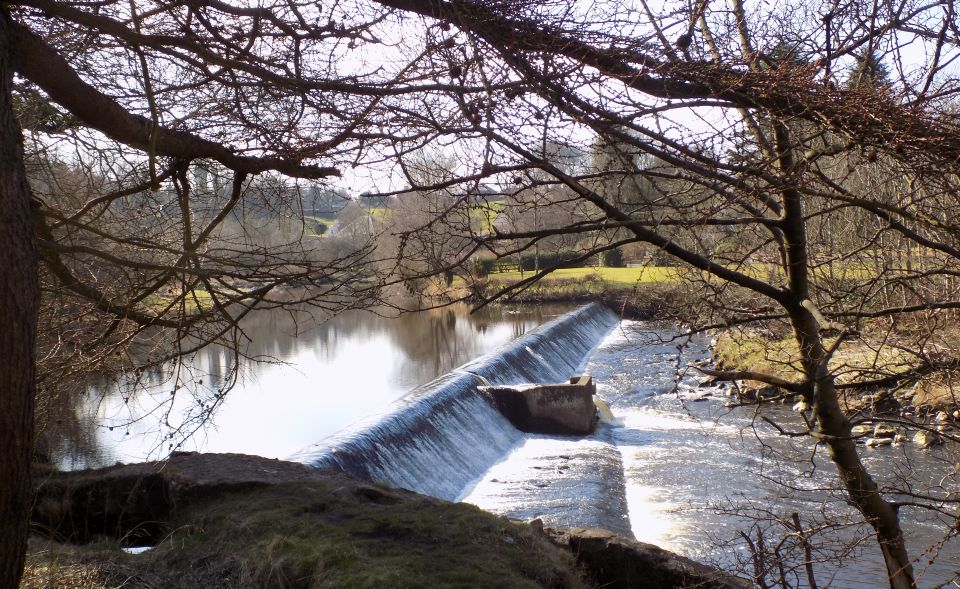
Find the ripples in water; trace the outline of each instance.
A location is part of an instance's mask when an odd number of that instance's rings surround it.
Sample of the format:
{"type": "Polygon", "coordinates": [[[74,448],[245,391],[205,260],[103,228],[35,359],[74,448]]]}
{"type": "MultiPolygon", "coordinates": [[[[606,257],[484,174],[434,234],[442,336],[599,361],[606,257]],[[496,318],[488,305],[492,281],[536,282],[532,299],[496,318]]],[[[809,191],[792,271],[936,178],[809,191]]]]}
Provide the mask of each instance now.
{"type": "MultiPolygon", "coordinates": [[[[836,487],[835,471],[823,448],[815,448],[808,438],[785,438],[757,418],[756,407],[726,408],[723,388],[697,386],[704,377],[690,365],[709,357],[705,338],[677,339],[674,327],[656,323],[623,321],[596,349],[585,367],[622,427],[601,426],[599,433],[581,440],[530,436],[480,479],[464,500],[521,520],[540,516],[547,524],[621,526],[637,538],[748,577],[752,575],[750,554],[741,532],[754,536],[762,528],[766,547],[782,549],[788,586],[807,586],[801,548],[792,531],[791,513],[797,512],[805,529],[816,529],[812,536],[819,587],[868,588],[887,586],[880,553],[869,530],[836,487]],[[623,504],[627,518],[609,508],[623,504]]],[[[938,545],[953,524],[926,512],[905,507],[900,511],[920,588],[958,582],[960,544],[955,540],[938,545]]],[[[944,448],[924,452],[906,444],[896,448],[863,449],[863,460],[881,484],[907,480],[916,489],[936,489],[943,476],[955,475],[956,449],[944,448]]],[[[785,427],[801,428],[799,417],[781,405],[766,406],[763,413],[785,427]]],[[[944,485],[957,492],[955,477],[944,485]]]]}

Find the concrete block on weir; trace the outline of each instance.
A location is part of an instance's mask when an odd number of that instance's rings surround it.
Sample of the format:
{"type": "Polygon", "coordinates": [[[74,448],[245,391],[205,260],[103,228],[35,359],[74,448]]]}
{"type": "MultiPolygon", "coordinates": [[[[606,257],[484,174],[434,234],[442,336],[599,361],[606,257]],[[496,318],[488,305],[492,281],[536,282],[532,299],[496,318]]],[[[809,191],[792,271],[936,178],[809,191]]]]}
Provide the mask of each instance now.
{"type": "Polygon", "coordinates": [[[516,427],[524,432],[560,435],[587,435],[593,431],[596,421],[596,413],[593,396],[597,390],[591,376],[572,376],[567,383],[483,387],[493,398],[499,411],[516,427]]]}

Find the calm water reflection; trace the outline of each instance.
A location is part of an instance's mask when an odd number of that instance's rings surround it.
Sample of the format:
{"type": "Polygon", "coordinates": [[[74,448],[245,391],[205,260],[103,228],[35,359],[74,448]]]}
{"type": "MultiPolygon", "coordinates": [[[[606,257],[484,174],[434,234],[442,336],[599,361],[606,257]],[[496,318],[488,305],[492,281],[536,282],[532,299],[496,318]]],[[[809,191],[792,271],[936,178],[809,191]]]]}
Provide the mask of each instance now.
{"type": "Polygon", "coordinates": [[[199,407],[218,403],[218,393],[236,378],[236,384],[217,409],[213,423],[200,428],[179,447],[184,450],[247,453],[282,458],[381,408],[413,388],[494,349],[569,309],[569,305],[489,309],[470,315],[467,307],[461,306],[392,318],[357,311],[346,313],[307,331],[286,313],[261,313],[243,326],[251,340],[243,352],[251,359],[242,361],[236,374],[231,370],[232,358],[226,350],[214,347],[190,357],[180,371],[188,383],[178,389],[172,369],[104,384],[92,390],[81,411],[98,426],[91,430],[86,451],[66,451],[61,463],[70,469],[163,457],[181,435],[195,427],[188,419],[199,407]],[[122,391],[135,385],[140,390],[130,397],[122,391]]]}

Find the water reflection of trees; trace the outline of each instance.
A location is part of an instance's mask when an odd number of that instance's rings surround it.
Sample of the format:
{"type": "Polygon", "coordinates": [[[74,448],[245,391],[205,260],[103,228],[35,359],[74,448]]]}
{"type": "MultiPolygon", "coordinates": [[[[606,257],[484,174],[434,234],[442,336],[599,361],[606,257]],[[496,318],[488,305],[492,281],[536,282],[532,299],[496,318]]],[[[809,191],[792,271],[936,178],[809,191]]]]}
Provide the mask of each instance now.
{"type": "MultiPolygon", "coordinates": [[[[77,386],[87,394],[76,394],[65,413],[45,437],[49,440],[44,451],[65,466],[112,463],[111,449],[103,447],[97,429],[106,415],[114,426],[116,438],[143,433],[146,416],[152,404],[166,404],[175,393],[180,408],[198,404],[211,414],[225,400],[225,394],[237,381],[255,377],[269,365],[293,361],[301,353],[310,352],[323,364],[330,364],[346,347],[383,337],[392,349],[390,357],[370,358],[371,370],[397,370],[395,377],[398,386],[411,388],[449,371],[488,350],[493,342],[520,337],[532,328],[569,309],[565,306],[554,306],[514,308],[490,307],[471,314],[467,306],[453,306],[416,313],[391,316],[362,311],[349,311],[323,321],[306,311],[267,311],[250,314],[241,325],[247,342],[233,350],[212,344],[177,363],[155,365],[132,372],[103,375],[77,386]]],[[[174,447],[199,424],[178,425],[176,411],[164,408],[165,413],[150,431],[167,450],[174,447]]]]}
{"type": "Polygon", "coordinates": [[[407,315],[399,317],[388,333],[391,340],[411,361],[406,368],[413,378],[404,380],[422,382],[450,371],[467,360],[481,355],[486,348],[484,335],[493,324],[507,324],[511,330],[510,339],[518,337],[533,327],[547,321],[551,315],[558,313],[558,309],[546,307],[525,307],[519,310],[509,311],[502,308],[484,308],[472,314],[462,307],[450,307],[427,312],[423,316],[407,315]]]}
{"type": "MultiPolygon", "coordinates": [[[[283,311],[253,314],[243,324],[244,331],[250,340],[243,350],[246,361],[285,361],[305,350],[312,350],[320,359],[329,360],[346,341],[356,338],[367,339],[380,335],[385,336],[408,360],[407,368],[419,376],[429,374],[428,379],[448,371],[485,349],[482,337],[491,325],[508,323],[512,331],[510,337],[518,337],[551,316],[563,311],[566,307],[526,307],[507,310],[500,308],[486,308],[471,314],[466,306],[453,306],[412,314],[390,316],[364,311],[349,311],[321,323],[283,311]]],[[[209,364],[212,379],[227,371],[223,363],[226,351],[212,346],[196,359],[202,364],[209,364]]]]}

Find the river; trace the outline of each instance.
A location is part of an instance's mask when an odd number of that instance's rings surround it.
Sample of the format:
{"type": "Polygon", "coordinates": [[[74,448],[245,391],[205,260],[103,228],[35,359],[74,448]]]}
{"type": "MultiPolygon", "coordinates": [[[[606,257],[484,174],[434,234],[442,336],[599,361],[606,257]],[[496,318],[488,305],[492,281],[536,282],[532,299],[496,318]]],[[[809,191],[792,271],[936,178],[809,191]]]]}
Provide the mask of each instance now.
{"type": "Polygon", "coordinates": [[[295,321],[287,312],[266,312],[252,315],[242,326],[250,340],[234,374],[232,354],[216,345],[185,359],[182,365],[139,375],[129,375],[92,387],[78,409],[83,423],[90,424],[75,441],[55,452],[62,467],[73,469],[143,461],[164,456],[173,448],[185,451],[248,453],[280,459],[384,407],[411,389],[495,349],[573,307],[568,305],[489,307],[474,313],[463,305],[393,318],[362,311],[349,311],[317,326],[295,321]],[[198,423],[198,404],[220,399],[219,394],[236,376],[236,381],[216,409],[213,421],[198,423]],[[195,432],[181,444],[182,435],[195,432]],[[177,370],[183,382],[176,384],[177,370]],[[136,394],[126,393],[135,386],[136,394]]]}
{"type": "MultiPolygon", "coordinates": [[[[637,538],[728,569],[735,566],[753,571],[751,557],[738,532],[763,528],[769,550],[787,535],[784,525],[795,511],[806,529],[821,529],[812,538],[818,586],[865,589],[886,586],[881,557],[868,529],[838,491],[835,470],[824,447],[815,447],[809,438],[787,438],[759,418],[756,407],[726,408],[725,389],[698,387],[699,373],[688,368],[690,361],[708,357],[703,337],[687,343],[678,363],[677,341],[663,339],[673,331],[654,324],[629,322],[610,335],[587,368],[603,384],[599,394],[606,394],[625,425],[612,433],[623,456],[632,528],[637,538]],[[621,368],[636,357],[638,347],[645,349],[644,362],[631,370],[621,368]]],[[[894,447],[862,448],[863,460],[882,488],[945,496],[960,489],[957,447],[946,446],[923,450],[909,443],[894,447]]],[[[960,544],[956,539],[940,544],[956,521],[957,505],[947,505],[947,517],[909,506],[899,509],[920,587],[955,586],[960,582],[960,544]]],[[[767,406],[762,414],[787,430],[803,431],[801,418],[786,405],[767,406]]],[[[803,559],[797,542],[787,541],[781,550],[788,561],[796,565],[803,559]]],[[[908,502],[912,499],[899,494],[892,498],[908,502]]]]}
{"type": "MultiPolygon", "coordinates": [[[[705,378],[691,366],[709,357],[706,338],[677,338],[674,326],[660,323],[624,321],[610,333],[587,360],[585,369],[598,383],[598,395],[608,401],[617,423],[602,425],[594,435],[579,440],[547,436],[529,436],[464,494],[463,500],[518,519],[541,518],[548,524],[599,525],[613,529],[627,528],[638,539],[747,577],[754,573],[753,556],[740,532],[748,533],[756,546],[758,528],[769,553],[777,549],[786,565],[783,573],[789,587],[807,587],[802,546],[788,528],[796,511],[805,530],[815,529],[810,538],[819,588],[868,589],[887,586],[878,547],[856,513],[847,506],[824,448],[815,448],[808,437],[785,438],[761,418],[756,406],[729,408],[726,388],[699,385],[705,378]],[[598,504],[617,499],[616,487],[622,487],[626,501],[625,513],[611,513],[598,504]],[[620,461],[623,471],[611,476],[609,463],[620,461]]],[[[960,451],[951,445],[924,450],[907,443],[896,447],[863,448],[863,460],[883,488],[906,488],[917,493],[929,492],[942,497],[960,489],[960,451]]],[[[960,541],[943,541],[957,523],[957,505],[948,503],[946,516],[907,506],[899,509],[920,588],[960,587],[960,541]]],[[[786,430],[801,431],[801,418],[786,405],[766,405],[762,414],[786,430]]],[[[772,587],[780,580],[779,566],[766,575],[772,587]]],[[[911,501],[901,494],[894,499],[911,501]]]]}
{"type": "MultiPolygon", "coordinates": [[[[752,574],[753,560],[742,532],[757,546],[759,529],[768,552],[779,551],[787,565],[782,574],[790,586],[806,586],[802,547],[790,528],[794,511],[811,537],[819,586],[860,589],[885,586],[877,545],[835,488],[834,471],[822,448],[815,448],[807,438],[786,438],[758,418],[756,407],[727,408],[724,388],[700,386],[701,375],[691,366],[709,356],[705,338],[678,339],[673,325],[623,320],[586,359],[582,368],[593,376],[619,423],[603,424],[594,435],[581,439],[526,435],[461,494],[460,499],[517,519],[540,517],[550,525],[601,525],[739,574],[752,574]]],[[[285,457],[402,397],[405,392],[525,333],[569,308],[562,306],[512,310],[497,308],[470,315],[461,307],[392,319],[366,314],[346,314],[298,336],[282,315],[268,316],[249,330],[257,344],[247,353],[274,361],[242,364],[237,383],[216,415],[215,424],[202,429],[181,448],[285,457]]],[[[75,466],[139,460],[166,452],[164,433],[190,411],[174,402],[169,425],[145,412],[169,398],[170,375],[159,374],[136,402],[125,402],[117,387],[92,391],[86,410],[96,424],[98,454],[77,458],[75,466]]],[[[957,493],[959,453],[951,446],[922,450],[908,444],[863,450],[864,460],[883,486],[903,488],[905,480],[913,492],[957,493]]],[[[900,512],[921,588],[960,587],[960,546],[955,538],[943,540],[956,521],[956,503],[945,516],[904,505],[900,512]]],[[[186,364],[203,387],[215,392],[227,378],[225,351],[208,349],[186,364]]],[[[763,414],[785,429],[800,429],[800,417],[787,406],[765,407],[763,414]]],[[[768,577],[773,582],[781,573],[776,567],[768,577]]]]}

